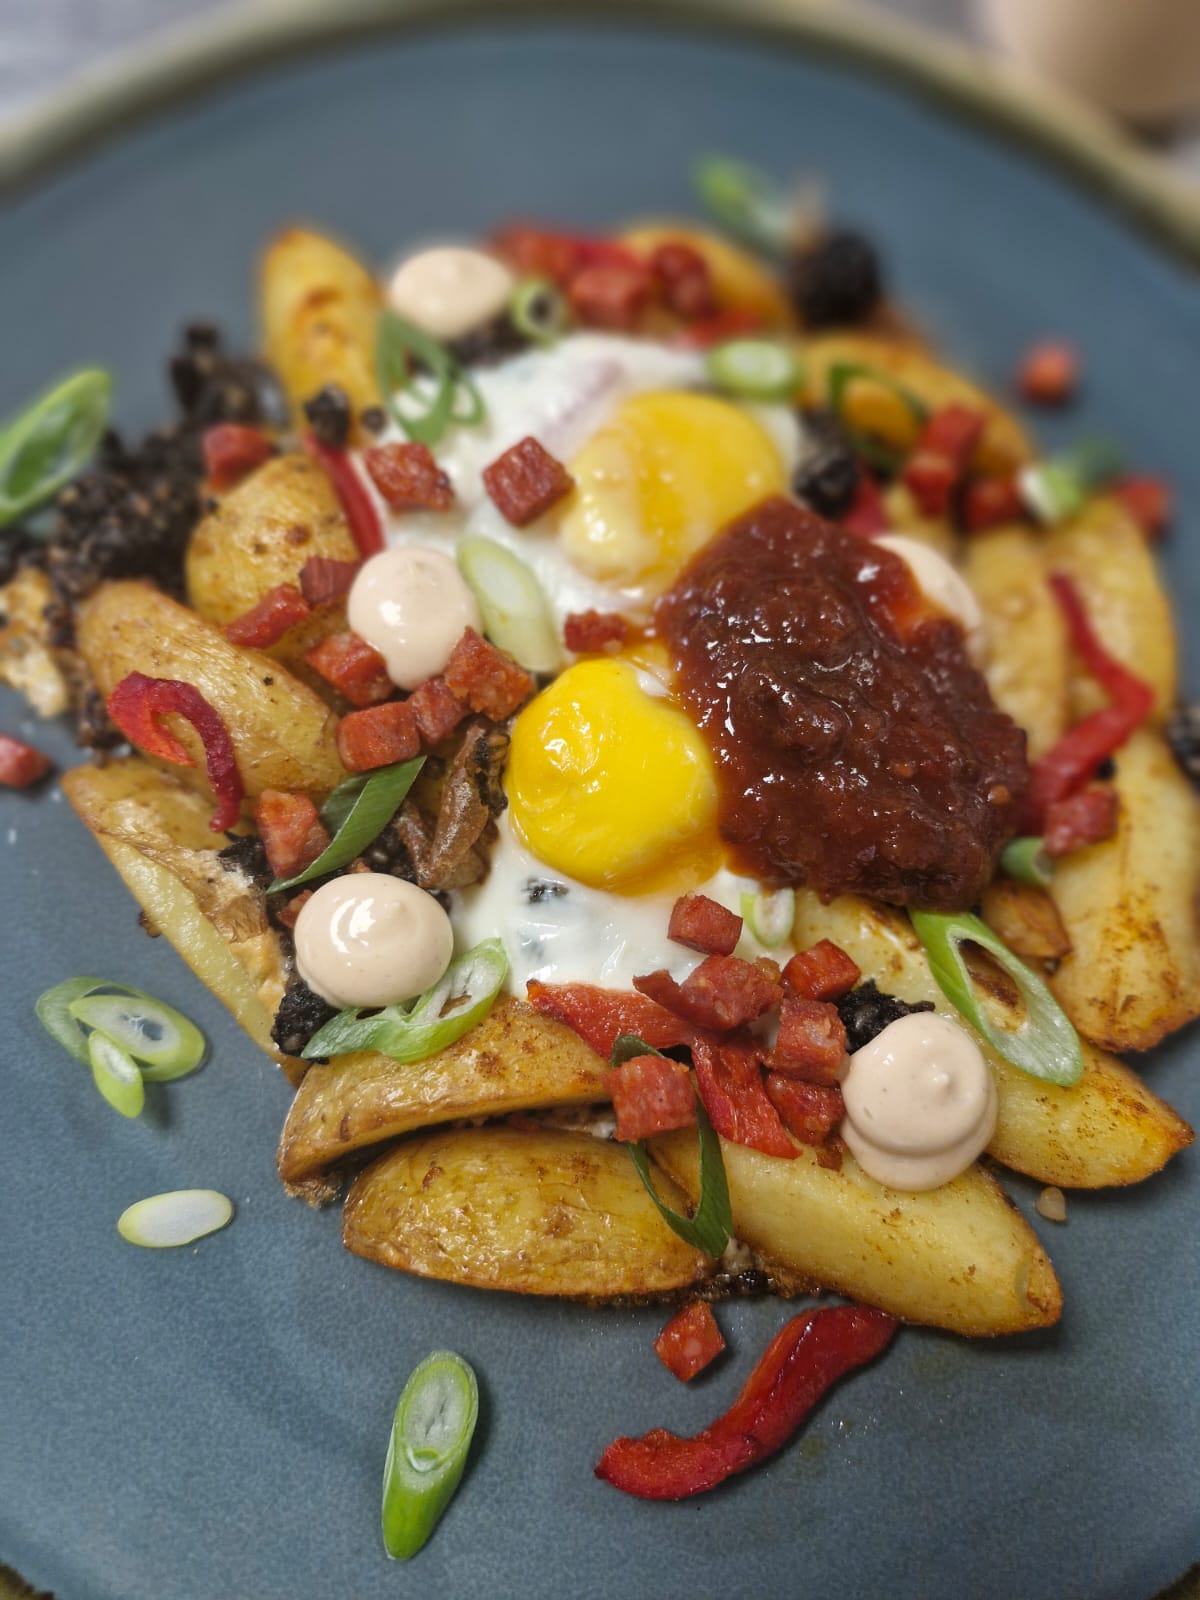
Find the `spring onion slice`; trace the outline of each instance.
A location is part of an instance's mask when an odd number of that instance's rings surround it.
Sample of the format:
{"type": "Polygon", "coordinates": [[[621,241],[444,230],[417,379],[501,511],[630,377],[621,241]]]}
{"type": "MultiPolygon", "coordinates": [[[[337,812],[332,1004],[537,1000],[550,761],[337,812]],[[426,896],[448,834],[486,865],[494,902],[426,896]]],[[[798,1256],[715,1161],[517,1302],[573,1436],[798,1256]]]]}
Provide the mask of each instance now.
{"type": "Polygon", "coordinates": [[[47,501],[82,470],[95,451],[107,423],[113,383],[107,372],[92,368],[73,375],[44,394],[5,428],[0,438],[0,526],[7,525],[47,501]]]}
{"type": "Polygon", "coordinates": [[[786,253],[792,241],[795,219],[795,207],[791,196],[759,169],[724,156],[709,156],[694,168],[694,184],[699,197],[708,211],[722,227],[756,249],[775,256],[786,253]]]}
{"type": "Polygon", "coordinates": [[[435,1351],[420,1363],[406,1382],[395,1410],[384,1469],[381,1516],[383,1543],[390,1559],[411,1559],[426,1543],[444,1513],[461,1480],[478,1418],[478,1385],[473,1369],[453,1352],[435,1351]]]}
{"type": "Polygon", "coordinates": [[[508,975],[508,959],[499,937],[483,941],[452,961],[440,981],[408,1005],[394,1004],[366,1017],[353,1008],[339,1012],[314,1034],[301,1054],[307,1059],[328,1058],[352,1051],[372,1048],[403,1064],[421,1061],[454,1042],[488,1014],[508,975]]]}
{"type": "MultiPolygon", "coordinates": [[[[667,1206],[659,1197],[653,1185],[649,1153],[645,1141],[628,1142],[626,1149],[651,1200],[668,1226],[690,1246],[713,1258],[723,1254],[732,1234],[732,1216],[726,1175],[719,1140],[701,1100],[697,1096],[696,1107],[700,1150],[699,1171],[700,1197],[694,1213],[690,1218],[667,1206]]],[[[610,1065],[615,1068],[638,1056],[664,1054],[634,1035],[621,1035],[614,1043],[610,1065]]]]}
{"type": "Polygon", "coordinates": [[[143,1076],[132,1056],[121,1046],[99,1031],[93,1031],[88,1037],[88,1054],[94,1082],[104,1099],[123,1116],[133,1119],[140,1115],[145,1103],[145,1089],[143,1076]]]}
{"type": "Polygon", "coordinates": [[[135,1059],[146,1081],[165,1082],[184,1076],[199,1067],[205,1052],[205,1039],[199,1029],[172,1007],[135,988],[119,993],[88,993],[72,1001],[68,1008],[71,1017],[90,1028],[101,1032],[135,1059]]]}
{"type": "Polygon", "coordinates": [[[929,410],[918,395],[886,374],[861,363],[839,362],[831,366],[828,382],[828,406],[851,435],[856,451],[870,462],[888,471],[894,470],[903,460],[904,452],[855,428],[846,413],[848,394],[851,385],[858,380],[870,381],[895,396],[909,410],[919,428],[928,420],[929,410]]]}
{"type": "Polygon", "coordinates": [[[117,1221],[118,1232],[127,1242],[145,1248],[171,1248],[185,1245],[227,1226],[235,1210],[227,1196],[210,1189],[192,1189],[167,1192],[147,1197],[128,1206],[117,1221]]]}
{"type": "Polygon", "coordinates": [[[305,869],[289,878],[274,880],[268,887],[269,893],[290,889],[347,865],[375,839],[395,814],[411,788],[424,763],[424,756],[412,760],[383,767],[347,780],[331,793],[321,813],[323,823],[333,836],[322,854],[305,869]]]}
{"type": "Polygon", "coordinates": [[[532,570],[520,557],[496,541],[480,535],[464,538],[457,547],[458,564],[479,605],[487,637],[530,672],[547,674],[556,670],[562,661],[559,637],[545,592],[532,570]]]}
{"type": "Polygon", "coordinates": [[[509,305],[509,317],[516,331],[537,345],[547,346],[554,344],[565,332],[569,322],[569,311],[565,297],[551,280],[540,277],[531,277],[520,280],[514,289],[509,305]]]}
{"type": "Polygon", "coordinates": [[[712,348],[706,358],[706,371],[713,384],[728,394],[754,400],[769,401],[793,399],[803,382],[803,368],[793,353],[784,344],[769,340],[745,338],[727,341],[712,348]]]}
{"type": "Polygon", "coordinates": [[[795,917],[795,891],[789,887],[770,893],[744,892],[741,896],[741,909],[744,922],[754,938],[765,947],[772,948],[784,942],[791,933],[795,917]]]}
{"type": "Polygon", "coordinates": [[[1000,859],[1000,868],[1005,875],[1019,882],[1039,887],[1046,887],[1052,882],[1054,870],[1053,860],[1046,852],[1042,838],[1035,836],[1025,836],[1012,839],[1002,852],[1000,859]]]}
{"type": "Polygon", "coordinates": [[[1113,481],[1123,471],[1123,460],[1118,448],[1105,440],[1087,440],[1067,451],[1022,469],[1017,476],[1018,492],[1027,509],[1043,524],[1055,524],[1077,515],[1083,508],[1091,493],[1113,481]]]}
{"type": "Polygon", "coordinates": [[[1002,1057],[1031,1076],[1063,1087],[1078,1083],[1084,1068],[1082,1049],[1077,1032],[1048,989],[980,919],[969,913],[942,913],[912,910],[911,921],[926,950],[933,975],[951,1003],[1002,1057]],[[970,941],[987,951],[1016,983],[1025,1007],[1025,1019],[1016,1030],[998,1027],[980,1004],[959,945],[970,941]]]}
{"type": "Polygon", "coordinates": [[[379,316],[376,347],[376,366],[380,388],[392,417],[409,439],[431,446],[439,441],[452,421],[468,425],[481,421],[485,412],[478,388],[447,349],[419,327],[387,310],[379,316]],[[410,410],[401,406],[399,396],[404,393],[424,404],[422,409],[410,410]],[[414,373],[414,360],[426,370],[418,379],[414,373]]]}
{"type": "Polygon", "coordinates": [[[47,1032],[78,1061],[86,1065],[90,1064],[87,1032],[71,1012],[71,1006],[75,1001],[100,989],[116,990],[121,988],[100,978],[79,977],[66,980],[41,994],[35,1004],[36,1016],[47,1032]]]}

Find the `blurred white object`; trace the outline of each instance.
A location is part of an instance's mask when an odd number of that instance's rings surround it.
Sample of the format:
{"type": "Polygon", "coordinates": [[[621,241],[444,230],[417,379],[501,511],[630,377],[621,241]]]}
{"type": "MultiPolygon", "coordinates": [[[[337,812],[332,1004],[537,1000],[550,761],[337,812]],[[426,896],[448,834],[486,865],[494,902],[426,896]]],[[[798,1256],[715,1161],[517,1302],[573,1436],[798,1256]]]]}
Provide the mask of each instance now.
{"type": "Polygon", "coordinates": [[[1022,65],[1122,117],[1139,122],[1163,121],[1200,105],[1200,0],[977,0],[983,26],[996,43],[1022,65]]]}

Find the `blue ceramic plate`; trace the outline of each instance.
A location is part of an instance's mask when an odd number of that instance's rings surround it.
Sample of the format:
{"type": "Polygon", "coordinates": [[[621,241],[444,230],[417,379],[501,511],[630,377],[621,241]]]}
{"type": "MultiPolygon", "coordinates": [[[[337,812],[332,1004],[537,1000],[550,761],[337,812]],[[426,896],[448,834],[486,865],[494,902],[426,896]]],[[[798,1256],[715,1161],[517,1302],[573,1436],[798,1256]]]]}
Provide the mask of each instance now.
{"type": "MultiPolygon", "coordinates": [[[[132,902],[58,794],[0,796],[5,968],[3,1235],[0,1241],[0,1555],[65,1600],[299,1600],[324,1595],[597,1600],[822,1592],[951,1600],[1143,1600],[1200,1557],[1197,1493],[1200,1166],[1193,1151],[1138,1191],[1072,1199],[1066,1228],[1040,1222],[1067,1294],[1060,1329],[990,1346],[906,1331],[886,1359],[833,1394],[799,1441],[764,1468],[695,1503],[654,1507],[625,1499],[591,1476],[605,1442],[659,1422],[688,1433],[723,1408],[782,1316],[775,1302],[723,1309],[734,1357],[709,1379],[684,1390],[651,1356],[659,1310],[591,1311],[405,1279],[342,1253],[337,1210],[316,1213],[283,1196],[272,1161],[289,1089],[167,947],[140,932],[132,902]],[[107,1114],[85,1075],[50,1046],[33,1019],[34,996],[60,977],[97,970],[144,985],[194,1016],[213,1042],[211,1063],[134,1125],[107,1114]],[[469,1476],[434,1541],[411,1567],[388,1566],[377,1535],[380,1473],[393,1400],[412,1365],[436,1345],[459,1349],[481,1374],[482,1418],[469,1476]],[[119,1241],[114,1218],[135,1197],[182,1185],[214,1185],[237,1200],[236,1224],[192,1250],[146,1255],[119,1241]]],[[[1087,397],[1067,426],[1110,431],[1145,469],[1170,474],[1184,510],[1165,556],[1179,617],[1198,615],[1200,458],[1195,439],[1200,300],[1187,272],[1044,159],[861,67],[742,37],[529,20],[358,41],[236,81],[166,113],[43,180],[0,218],[0,412],[83,361],[117,373],[122,423],[138,429],[164,411],[162,360],[184,318],[212,314],[240,341],[253,337],[253,260],[270,231],[297,217],[326,225],[384,261],[408,240],[479,231],[517,212],[595,225],[689,206],[686,172],[698,149],[729,149],[783,174],[800,166],[824,177],[838,215],[865,223],[884,246],[899,297],[959,361],[1001,384],[1025,341],[1052,330],[1088,352],[1087,397]]],[[[1200,1119],[1200,1063],[1194,1035],[1154,1054],[1146,1075],[1185,1114],[1200,1119]]],[[[66,734],[37,730],[37,740],[69,763],[66,734]]],[[[14,731],[25,716],[7,696],[0,717],[14,731]]],[[[1013,1184],[1018,1204],[1031,1213],[1034,1186],[1013,1184]]]]}

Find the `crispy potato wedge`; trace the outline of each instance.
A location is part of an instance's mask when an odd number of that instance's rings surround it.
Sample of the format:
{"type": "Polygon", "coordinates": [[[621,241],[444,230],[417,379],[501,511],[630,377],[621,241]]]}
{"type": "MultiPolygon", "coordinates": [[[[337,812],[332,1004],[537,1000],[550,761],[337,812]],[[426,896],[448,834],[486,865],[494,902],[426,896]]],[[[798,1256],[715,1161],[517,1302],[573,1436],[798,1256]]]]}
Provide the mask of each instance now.
{"type": "Polygon", "coordinates": [[[375,334],[382,294],[373,276],[355,257],[328,238],[309,230],[293,227],[276,237],[263,257],[260,282],[261,309],[267,355],[284,384],[298,421],[302,420],[302,404],[328,383],[339,385],[350,398],[354,417],[380,401],[374,358],[375,334]]]}
{"type": "Polygon", "coordinates": [[[504,1115],[514,1111],[608,1100],[606,1064],[568,1028],[540,1015],[520,999],[501,998],[486,1018],[459,1040],[424,1061],[403,1065],[375,1052],[359,1052],[311,1066],[290,1109],[281,1136],[278,1157],[280,1175],[289,1185],[305,1180],[353,1150],[418,1128],[457,1119],[504,1115]]]}
{"type": "Polygon", "coordinates": [[[694,223],[653,220],[632,224],[621,236],[621,242],[640,255],[648,256],[663,244],[680,242],[688,245],[704,259],[708,266],[714,294],[720,309],[744,311],[760,319],[765,328],[784,329],[794,326],[795,320],[791,305],[775,277],[756,258],[716,233],[696,227],[694,223]]]}
{"type": "Polygon", "coordinates": [[[1053,899],[1044,889],[1000,876],[987,887],[982,895],[981,912],[984,920],[1014,952],[1030,963],[1061,961],[1070,952],[1071,942],[1053,899]]]}
{"type": "Polygon", "coordinates": [[[0,588],[0,681],[23,695],[36,713],[43,717],[57,716],[67,710],[71,701],[71,678],[64,653],[51,647],[44,611],[53,596],[50,581],[44,571],[25,567],[6,585],[0,588]]]}
{"type": "Polygon", "coordinates": [[[983,611],[986,651],[985,676],[995,702],[1027,731],[1030,758],[1036,760],[1060,738],[1068,724],[1072,675],[1070,651],[1064,619],[1048,585],[1043,540],[1028,529],[1013,527],[978,535],[966,542],[963,572],[983,611]]]}
{"type": "Polygon", "coordinates": [[[1049,983],[1085,1037],[1112,1050],[1146,1049],[1200,1013],[1200,926],[1197,919],[1197,893],[1200,888],[1200,822],[1194,795],[1163,740],[1150,729],[1142,729],[1117,753],[1115,786],[1120,801],[1116,836],[1060,859],[1051,892],[1071,938],[1072,950],[1049,983]]]}
{"type": "MultiPolygon", "coordinates": [[[[624,1149],[583,1134],[552,1130],[525,1132],[496,1127],[443,1131],[403,1141],[359,1175],[346,1198],[342,1240],[353,1253],[398,1269],[479,1287],[532,1294],[595,1298],[649,1298],[673,1293],[705,1278],[712,1264],[668,1229],[649,1198],[624,1149]]],[[[683,1197],[668,1180],[660,1191],[665,1202],[679,1208],[683,1197]]]]}
{"type": "Polygon", "coordinates": [[[142,907],[151,929],[166,936],[197,976],[218,996],[254,1041],[296,1078],[305,1065],[282,1056],[271,1039],[272,1022],[286,983],[278,940],[267,921],[262,901],[240,872],[226,870],[215,857],[225,840],[209,831],[210,801],[175,778],[136,756],[110,762],[104,767],[80,766],[63,775],[62,785],[67,797],[142,907]]]}
{"type": "MultiPolygon", "coordinates": [[[[827,404],[831,370],[838,364],[862,365],[877,371],[915,394],[932,412],[955,402],[982,412],[988,420],[972,464],[987,475],[1009,472],[1033,456],[1031,443],[1017,420],[968,380],[937,363],[932,357],[913,344],[860,333],[835,333],[810,336],[803,341],[803,352],[807,367],[806,402],[813,406],[827,404]]],[[[863,381],[846,398],[851,420],[901,449],[914,445],[918,427],[908,408],[882,387],[873,387],[863,381]]]]}
{"type": "Polygon", "coordinates": [[[926,517],[920,511],[910,491],[901,481],[897,480],[884,492],[884,506],[890,529],[925,544],[947,559],[953,561],[960,541],[948,519],[926,517]]]}
{"type": "MultiPolygon", "coordinates": [[[[1029,1227],[993,1178],[977,1165],[939,1189],[914,1194],[890,1190],[866,1175],[847,1151],[840,1172],[821,1167],[812,1148],[800,1146],[796,1160],[782,1159],[722,1140],[735,1234],[781,1273],[866,1301],[905,1320],[946,1328],[969,1337],[1012,1333],[1053,1324],[1061,1315],[1062,1295],[1052,1264],[1029,1227]]],[[[694,1200],[698,1194],[699,1153],[695,1135],[688,1131],[652,1140],[654,1158],[694,1200]]]]}
{"type": "MultiPolygon", "coordinates": [[[[1078,1084],[1068,1089],[1041,1082],[1009,1064],[980,1039],[979,1044],[995,1075],[999,1102],[998,1124],[988,1151],[998,1162],[1050,1185],[1085,1188],[1134,1183],[1151,1175],[1194,1138],[1189,1126],[1120,1061],[1084,1043],[1085,1074],[1078,1084]]],[[[940,1014],[961,1023],[961,1016],[944,996],[931,972],[920,941],[902,912],[855,897],[842,897],[823,907],[814,894],[798,893],[795,937],[802,946],[827,937],[842,947],[881,988],[909,1002],[930,1000],[940,1014]]]]}
{"type": "MultiPolygon", "coordinates": [[[[229,644],[220,629],[141,580],[105,583],[78,610],[77,644],[101,694],[107,696],[118,681],[135,669],[151,677],[181,679],[194,685],[221,715],[231,735],[246,793],[251,800],[265,789],[302,790],[321,798],[346,777],[335,747],[336,720],[324,702],[266,654],[229,644]]],[[[203,751],[197,734],[177,717],[171,725],[197,765],[176,771],[206,787],[203,751]]]]}
{"type": "MultiPolygon", "coordinates": [[[[1048,571],[1062,571],[1075,581],[1098,636],[1113,655],[1152,686],[1155,692],[1155,716],[1161,720],[1174,706],[1178,691],[1176,634],[1171,610],[1146,540],[1119,501],[1097,497],[1073,521],[1054,531],[1046,541],[1045,556],[1048,571]]],[[[1071,678],[1071,721],[1075,721],[1108,702],[1108,696],[1086,672],[1077,668],[1071,678]]]]}

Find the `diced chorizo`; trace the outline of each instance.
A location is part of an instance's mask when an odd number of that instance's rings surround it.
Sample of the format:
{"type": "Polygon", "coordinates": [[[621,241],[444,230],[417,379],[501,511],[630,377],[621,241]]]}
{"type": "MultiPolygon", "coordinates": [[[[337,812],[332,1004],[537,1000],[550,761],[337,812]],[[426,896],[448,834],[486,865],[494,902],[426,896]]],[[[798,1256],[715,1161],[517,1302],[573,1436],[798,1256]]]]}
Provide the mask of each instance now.
{"type": "Polygon", "coordinates": [[[635,988],[692,1025],[718,1033],[729,1032],[754,1020],[780,1002],[781,986],[753,963],[728,955],[710,955],[679,985],[664,969],[633,980],[635,988]]]}
{"type": "Polygon", "coordinates": [[[1163,535],[1169,523],[1172,512],[1172,497],[1170,487],[1161,479],[1149,476],[1129,476],[1117,482],[1110,491],[1137,524],[1148,540],[1155,541],[1163,535]]]}
{"type": "Polygon", "coordinates": [[[834,1085],[822,1085],[795,1079],[774,1071],[768,1071],[765,1076],[765,1092],[787,1129],[801,1142],[812,1145],[821,1145],[846,1114],[841,1089],[834,1085]]]}
{"type": "Polygon", "coordinates": [[[340,719],[336,739],[338,752],[344,766],[351,772],[362,772],[414,758],[420,752],[421,740],[409,702],[390,701],[383,704],[352,712],[340,719]]]}
{"type": "Polygon", "coordinates": [[[292,897],[280,908],[275,913],[275,919],[284,927],[290,930],[294,929],[300,913],[303,907],[312,896],[313,890],[305,889],[292,897]]]}
{"type": "Polygon", "coordinates": [[[304,598],[311,608],[342,597],[348,593],[361,566],[361,562],[341,560],[322,556],[314,556],[307,560],[301,570],[299,577],[300,588],[304,598]]]}
{"type": "Polygon", "coordinates": [[[249,610],[225,625],[224,632],[227,639],[237,645],[266,649],[278,642],[288,630],[311,615],[310,607],[297,587],[292,584],[281,584],[271,589],[249,610]]]}
{"type": "Polygon", "coordinates": [[[1043,342],[1031,348],[1022,359],[1017,376],[1017,385],[1024,399],[1034,404],[1046,406],[1062,406],[1075,397],[1080,381],[1080,358],[1074,347],[1064,341],[1057,340],[1043,342]]]}
{"type": "Polygon", "coordinates": [[[534,691],[533,678],[513,660],[469,627],[456,645],[444,672],[444,679],[451,691],[473,711],[498,722],[515,712],[534,691]]]}
{"type": "Polygon", "coordinates": [[[393,511],[423,510],[446,511],[453,505],[455,497],[450,478],[438,465],[429,448],[424,443],[410,441],[391,443],[366,449],[363,460],[368,474],[382,497],[393,511]]]}
{"type": "Polygon", "coordinates": [[[696,1122],[695,1095],[688,1066],[661,1055],[648,1054],[635,1057],[610,1072],[607,1081],[616,1115],[616,1138],[623,1141],[635,1142],[651,1136],[691,1125],[696,1122]]]}
{"type": "Polygon", "coordinates": [[[707,1302],[696,1300],[685,1306],[668,1321],[654,1343],[655,1352],[666,1368],[681,1381],[688,1382],[725,1350],[726,1344],[711,1308],[707,1302]]]}
{"type": "Polygon", "coordinates": [[[887,531],[890,526],[890,521],[879,486],[869,472],[862,470],[860,475],[850,507],[840,520],[840,526],[849,532],[868,538],[887,531]]]}
{"type": "Polygon", "coordinates": [[[666,306],[684,321],[690,322],[715,316],[719,310],[708,262],[694,247],[681,239],[660,244],[650,256],[650,265],[666,306]]]}
{"type": "Polygon", "coordinates": [[[948,510],[953,493],[965,473],[971,456],[985,426],[985,419],[979,411],[957,404],[952,404],[935,413],[925,425],[914,452],[901,476],[925,516],[941,516],[948,510]]]}
{"type": "Polygon", "coordinates": [[[672,909],[668,930],[669,940],[707,955],[731,955],[739,940],[742,930],[742,918],[703,894],[686,894],[677,899],[672,909]]]}
{"type": "Polygon", "coordinates": [[[39,781],[50,771],[52,763],[49,757],[25,742],[0,733],[0,786],[21,789],[28,788],[39,781]]]}
{"type": "Polygon", "coordinates": [[[808,949],[793,956],[783,969],[782,980],[785,988],[793,995],[810,1000],[835,1000],[856,986],[861,976],[860,969],[844,950],[826,938],[808,949]]]}
{"type": "Polygon", "coordinates": [[[789,992],[784,994],[781,1006],[779,1029],[767,1063],[770,1070],[822,1084],[837,1083],[845,1068],[847,1036],[845,1028],[835,1006],[827,1002],[801,998],[789,992]]]}
{"type": "Polygon", "coordinates": [[[569,285],[571,304],[579,320],[586,325],[612,331],[627,331],[633,329],[653,297],[654,282],[649,268],[637,262],[589,266],[574,276],[569,285]]]}
{"type": "Polygon", "coordinates": [[[439,744],[455,730],[467,714],[468,709],[451,690],[443,677],[433,677],[417,687],[409,697],[408,702],[421,737],[429,745],[439,744]]]}
{"type": "Polygon", "coordinates": [[[289,878],[309,867],[329,844],[330,838],[311,799],[305,794],[267,789],[260,794],[255,805],[255,823],[273,873],[278,878],[289,878]]]}
{"type": "Polygon", "coordinates": [[[967,484],[961,500],[961,519],[963,528],[970,533],[976,533],[1007,524],[1028,521],[1028,513],[1021,496],[1016,479],[1013,475],[977,479],[967,484]]]}
{"type": "Polygon", "coordinates": [[[349,703],[359,708],[376,705],[388,699],[394,690],[383,656],[357,635],[348,631],[330,635],[305,652],[305,661],[349,703]]]}
{"type": "Polygon", "coordinates": [[[233,487],[274,454],[274,447],[268,437],[255,427],[237,424],[223,423],[207,429],[203,435],[202,446],[207,479],[213,489],[223,492],[233,487]]]}
{"type": "Polygon", "coordinates": [[[1046,809],[1043,831],[1043,844],[1047,854],[1053,857],[1061,857],[1085,846],[1106,840],[1116,832],[1119,806],[1117,792],[1109,787],[1094,786],[1051,804],[1046,809]]]}
{"type": "Polygon", "coordinates": [[[517,527],[525,527],[546,512],[572,489],[575,481],[565,467],[532,436],[527,436],[482,470],[482,479],[488,495],[508,522],[517,527]]]}
{"type": "Polygon", "coordinates": [[[565,618],[563,632],[565,647],[574,653],[599,653],[611,645],[622,646],[627,640],[629,629],[625,620],[619,613],[601,612],[593,609],[580,613],[571,613],[565,618]]]}

